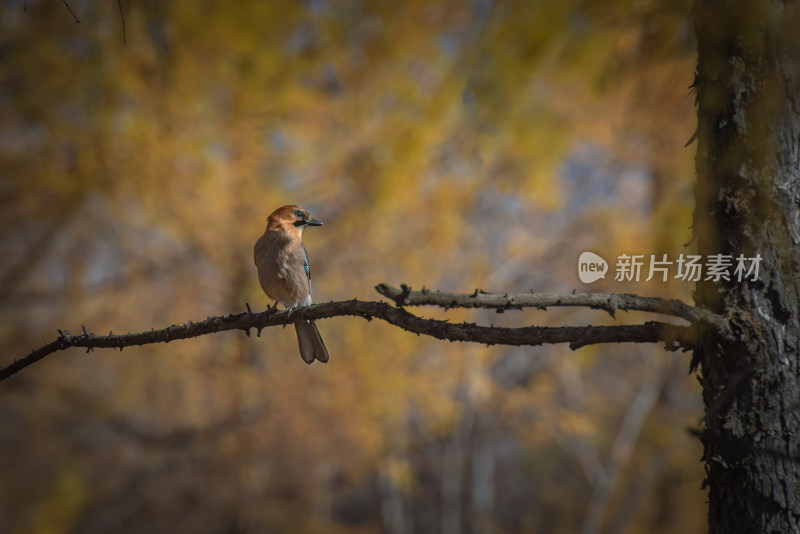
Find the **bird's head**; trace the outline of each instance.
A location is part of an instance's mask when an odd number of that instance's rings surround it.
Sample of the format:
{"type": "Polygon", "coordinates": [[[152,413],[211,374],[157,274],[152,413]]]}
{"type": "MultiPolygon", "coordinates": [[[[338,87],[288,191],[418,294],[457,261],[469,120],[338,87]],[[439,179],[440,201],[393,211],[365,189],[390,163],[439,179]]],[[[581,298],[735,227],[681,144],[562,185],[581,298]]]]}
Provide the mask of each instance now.
{"type": "Polygon", "coordinates": [[[267,231],[276,230],[283,231],[291,234],[294,233],[301,235],[303,230],[306,226],[320,226],[324,224],[313,217],[304,209],[295,205],[286,205],[279,208],[269,215],[267,227],[267,231]]]}

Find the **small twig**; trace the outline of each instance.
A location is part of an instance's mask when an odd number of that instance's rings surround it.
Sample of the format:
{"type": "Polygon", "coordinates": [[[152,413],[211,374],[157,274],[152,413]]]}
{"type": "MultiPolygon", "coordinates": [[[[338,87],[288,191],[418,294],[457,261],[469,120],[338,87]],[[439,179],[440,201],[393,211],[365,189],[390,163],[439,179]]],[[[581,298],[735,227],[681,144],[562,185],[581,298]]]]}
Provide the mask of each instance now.
{"type": "Polygon", "coordinates": [[[392,299],[397,303],[398,307],[407,304],[407,297],[412,293],[412,288],[405,284],[401,284],[401,291],[392,299]]]}
{"type": "Polygon", "coordinates": [[[63,4],[65,5],[67,9],[74,19],[76,23],[80,23],[80,21],[75,14],[71,8],[66,0],[62,0],[63,4]]]}
{"type": "Polygon", "coordinates": [[[117,0],[117,2],[119,10],[122,23],[123,37],[123,46],[126,46],[126,29],[125,18],[123,8],[121,2],[121,0],[117,0]]]}

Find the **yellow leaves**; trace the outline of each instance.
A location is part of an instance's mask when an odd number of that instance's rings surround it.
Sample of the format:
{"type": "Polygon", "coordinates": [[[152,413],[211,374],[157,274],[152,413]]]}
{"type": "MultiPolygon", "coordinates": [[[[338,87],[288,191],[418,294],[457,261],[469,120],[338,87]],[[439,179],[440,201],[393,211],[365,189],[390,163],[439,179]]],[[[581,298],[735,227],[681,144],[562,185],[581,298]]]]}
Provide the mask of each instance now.
{"type": "Polygon", "coordinates": [[[72,532],[85,508],[90,492],[78,467],[74,465],[65,465],[54,473],[50,485],[46,488],[43,496],[37,503],[29,525],[19,531],[28,534],[55,534],[72,532]]]}
{"type": "Polygon", "coordinates": [[[557,429],[566,436],[572,438],[591,438],[597,433],[590,414],[583,414],[570,410],[565,410],[554,417],[552,421],[557,429]]]}
{"type": "MultiPolygon", "coordinates": [[[[8,290],[18,299],[3,307],[1,339],[25,351],[67,321],[102,333],[158,327],[213,315],[266,308],[252,264],[252,247],[272,209],[290,202],[306,207],[326,225],[306,232],[315,300],[377,297],[372,288],[378,281],[459,291],[564,291],[602,288],[576,286],[573,262],[584,245],[602,254],[671,251],[689,240],[692,153],[681,147],[692,131],[691,99],[685,97],[694,58],[678,46],[683,15],[659,15],[654,2],[566,2],[502,2],[483,12],[482,2],[328,2],[126,3],[127,45],[122,48],[115,3],[98,4],[95,23],[76,26],[54,11],[0,23],[0,50],[11,41],[1,73],[0,154],[3,247],[32,274],[8,290]],[[56,228],[54,244],[37,246],[26,225],[56,228]],[[57,215],[83,196],[93,199],[74,214],[76,224],[60,223],[57,215]],[[26,302],[34,294],[47,313],[26,302]]],[[[34,370],[47,380],[95,393],[102,401],[69,417],[89,419],[88,439],[112,433],[108,454],[138,467],[163,456],[170,481],[185,481],[168,451],[147,449],[127,434],[110,431],[108,420],[126,422],[150,437],[200,429],[185,447],[195,469],[208,479],[209,496],[235,473],[244,481],[235,491],[243,524],[295,532],[299,515],[306,531],[334,532],[317,502],[337,500],[338,483],[363,489],[384,474],[401,493],[415,494],[438,459],[432,451],[482,417],[491,423],[464,440],[496,445],[499,462],[525,462],[505,453],[507,443],[530,451],[555,471],[581,470],[552,453],[576,442],[605,447],[619,422],[621,382],[636,378],[636,356],[619,357],[615,348],[486,348],[420,338],[376,321],[340,317],[318,323],[332,357],[328,366],[302,364],[291,328],[265,330],[259,338],[233,333],[177,343],[49,362],[34,370]],[[513,386],[499,385],[492,366],[510,354],[522,355],[513,386]],[[222,423],[222,437],[204,430],[222,423]]],[[[411,312],[450,320],[514,326],[573,323],[614,323],[607,317],[553,310],[495,313],[422,308],[411,312]]],[[[44,508],[79,511],[97,476],[89,467],[42,500],[44,508]]],[[[58,395],[41,395],[27,411],[61,404],[58,395]]],[[[146,489],[173,494],[162,480],[145,480],[146,489]]],[[[46,513],[69,524],[70,512],[46,513]]],[[[645,287],[674,295],[673,285],[645,287]]],[[[43,439],[39,428],[18,439],[43,439]]],[[[512,497],[498,484],[497,502],[512,497]]],[[[675,442],[661,436],[653,449],[675,442]]],[[[608,279],[602,289],[621,289],[608,279]]]]}
{"type": "Polygon", "coordinates": [[[383,473],[397,489],[405,493],[411,493],[414,485],[414,474],[407,462],[397,458],[390,458],[384,462],[383,469],[383,473]]]}

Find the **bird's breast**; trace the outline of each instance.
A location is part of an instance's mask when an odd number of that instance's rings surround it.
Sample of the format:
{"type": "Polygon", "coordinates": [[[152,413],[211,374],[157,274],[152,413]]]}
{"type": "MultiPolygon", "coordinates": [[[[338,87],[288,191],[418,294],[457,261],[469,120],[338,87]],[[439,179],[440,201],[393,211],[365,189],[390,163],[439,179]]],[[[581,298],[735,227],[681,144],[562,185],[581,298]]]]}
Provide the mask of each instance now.
{"type": "Polygon", "coordinates": [[[309,297],[309,285],[305,270],[305,253],[301,243],[296,243],[290,239],[283,239],[282,236],[270,235],[275,232],[268,232],[257,241],[254,250],[254,257],[260,284],[267,296],[282,303],[287,306],[291,306],[304,303],[309,297]]]}

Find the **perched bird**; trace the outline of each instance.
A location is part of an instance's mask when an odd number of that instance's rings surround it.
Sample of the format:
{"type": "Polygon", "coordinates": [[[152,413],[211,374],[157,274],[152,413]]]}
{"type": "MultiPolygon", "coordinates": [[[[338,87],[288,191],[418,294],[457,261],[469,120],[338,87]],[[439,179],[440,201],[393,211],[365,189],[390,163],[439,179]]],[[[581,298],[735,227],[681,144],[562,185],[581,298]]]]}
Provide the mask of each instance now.
{"type": "MultiPolygon", "coordinates": [[[[315,219],[305,210],[295,205],[286,205],[279,208],[269,215],[265,232],[254,245],[254,259],[261,287],[268,297],[282,303],[291,311],[298,306],[306,306],[312,303],[310,292],[310,271],[307,252],[302,240],[302,233],[306,226],[321,226],[323,223],[315,219]]],[[[299,319],[294,322],[301,356],[306,363],[311,364],[315,359],[324,363],[328,361],[329,355],[314,321],[299,319]]]]}

